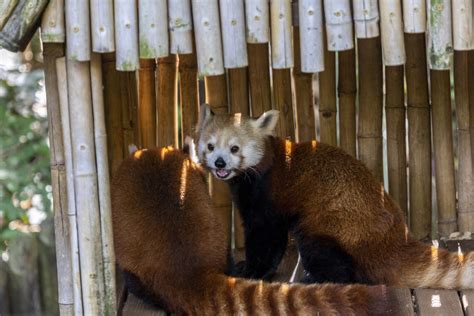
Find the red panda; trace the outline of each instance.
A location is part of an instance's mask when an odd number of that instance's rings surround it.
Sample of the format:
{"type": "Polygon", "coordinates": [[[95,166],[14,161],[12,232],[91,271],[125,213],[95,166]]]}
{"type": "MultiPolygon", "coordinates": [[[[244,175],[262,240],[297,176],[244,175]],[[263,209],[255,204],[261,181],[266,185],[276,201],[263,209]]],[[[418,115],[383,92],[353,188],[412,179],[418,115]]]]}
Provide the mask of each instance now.
{"type": "Polygon", "coordinates": [[[344,285],[329,284],[315,285],[268,283],[231,277],[225,274],[227,267],[227,250],[222,221],[213,209],[203,171],[199,166],[192,162],[187,154],[171,148],[137,151],[123,162],[114,176],[112,184],[112,210],[116,257],[119,265],[127,275],[126,281],[130,291],[157,304],[176,314],[209,315],[356,315],[381,314],[388,313],[387,290],[384,286],[344,285]]]}
{"type": "Polygon", "coordinates": [[[371,173],[366,166],[339,148],[316,142],[295,143],[271,136],[279,115],[278,111],[270,111],[255,119],[242,117],[238,115],[214,115],[207,105],[202,105],[197,130],[197,155],[201,162],[214,176],[227,182],[244,222],[246,261],[239,264],[239,275],[254,278],[267,278],[273,273],[280,261],[287,244],[288,230],[294,234],[306,273],[305,282],[325,282],[381,284],[402,287],[420,287],[470,289],[474,288],[474,253],[461,254],[453,253],[421,243],[410,236],[401,210],[371,173]]]}

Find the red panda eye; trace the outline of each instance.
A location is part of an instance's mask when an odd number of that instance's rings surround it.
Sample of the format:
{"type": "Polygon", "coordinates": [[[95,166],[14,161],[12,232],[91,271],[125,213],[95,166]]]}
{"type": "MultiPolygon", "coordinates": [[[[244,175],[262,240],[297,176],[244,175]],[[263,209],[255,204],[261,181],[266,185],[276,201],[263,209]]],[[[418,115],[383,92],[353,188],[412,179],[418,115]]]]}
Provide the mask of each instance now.
{"type": "Polygon", "coordinates": [[[213,151],[214,149],[214,145],[213,145],[209,143],[208,146],[207,145],[209,151],[213,151]]]}
{"type": "Polygon", "coordinates": [[[238,152],[240,148],[237,146],[232,146],[231,149],[232,154],[233,153],[237,153],[238,152]]]}

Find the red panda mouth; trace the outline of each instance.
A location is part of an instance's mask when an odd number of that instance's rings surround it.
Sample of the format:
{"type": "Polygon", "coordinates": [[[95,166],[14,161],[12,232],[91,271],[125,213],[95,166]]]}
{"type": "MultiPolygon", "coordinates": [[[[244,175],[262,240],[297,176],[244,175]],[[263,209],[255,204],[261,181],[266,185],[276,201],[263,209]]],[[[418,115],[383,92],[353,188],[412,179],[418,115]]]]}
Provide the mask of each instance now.
{"type": "Polygon", "coordinates": [[[231,173],[231,171],[224,169],[216,169],[215,174],[216,172],[217,177],[221,178],[219,179],[224,179],[228,177],[231,173]]]}

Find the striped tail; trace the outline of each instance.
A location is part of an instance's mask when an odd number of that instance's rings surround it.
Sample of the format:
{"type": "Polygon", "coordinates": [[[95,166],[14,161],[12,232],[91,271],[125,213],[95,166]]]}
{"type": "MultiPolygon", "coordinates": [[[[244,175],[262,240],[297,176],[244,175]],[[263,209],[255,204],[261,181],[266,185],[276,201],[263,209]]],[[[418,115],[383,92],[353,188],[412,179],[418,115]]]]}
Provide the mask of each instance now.
{"type": "Polygon", "coordinates": [[[414,287],[421,287],[451,289],[474,289],[474,252],[470,252],[465,254],[460,251],[456,252],[449,252],[448,250],[439,248],[435,245],[431,246],[417,242],[412,242],[411,245],[407,245],[406,251],[407,251],[405,271],[401,272],[402,278],[401,286],[414,287]]]}
{"type": "Polygon", "coordinates": [[[209,282],[213,284],[199,300],[194,306],[190,306],[189,314],[214,315],[384,315],[390,312],[387,295],[387,288],[383,286],[341,285],[332,284],[312,285],[277,283],[268,283],[261,281],[253,281],[219,275],[213,275],[209,282]]]}

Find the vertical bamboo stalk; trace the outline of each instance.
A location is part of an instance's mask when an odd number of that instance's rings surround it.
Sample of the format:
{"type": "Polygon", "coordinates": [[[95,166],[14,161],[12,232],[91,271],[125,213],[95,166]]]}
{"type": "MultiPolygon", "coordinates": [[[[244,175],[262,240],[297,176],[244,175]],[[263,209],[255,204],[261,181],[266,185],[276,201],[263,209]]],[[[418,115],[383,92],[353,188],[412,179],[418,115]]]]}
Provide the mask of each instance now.
{"type": "Polygon", "coordinates": [[[426,239],[430,237],[431,229],[431,143],[430,120],[430,111],[428,95],[428,85],[425,42],[425,33],[415,34],[405,33],[405,46],[411,48],[406,50],[407,56],[406,72],[407,90],[409,137],[409,180],[410,196],[409,200],[410,210],[410,221],[411,231],[416,239],[426,239]]]}
{"type": "MultiPolygon", "coordinates": [[[[474,171],[474,89],[469,89],[469,123],[470,129],[471,151],[471,158],[472,160],[471,165],[474,171]]],[[[472,85],[474,82],[474,50],[471,50],[467,53],[469,54],[468,59],[468,84],[472,85]]]]}
{"type": "Polygon", "coordinates": [[[243,1],[225,0],[220,0],[219,2],[221,22],[224,59],[224,64],[226,68],[238,68],[247,66],[248,62],[246,46],[245,24],[244,9],[244,5],[243,1]]]}
{"type": "Polygon", "coordinates": [[[199,107],[198,73],[197,64],[197,57],[195,51],[191,54],[179,55],[179,63],[181,103],[182,133],[182,137],[181,141],[183,142],[185,136],[194,136],[193,129],[197,122],[199,107]]]}
{"type": "Polygon", "coordinates": [[[140,59],[139,80],[139,100],[138,104],[139,110],[139,115],[140,143],[143,148],[154,148],[156,145],[156,110],[155,87],[155,77],[156,63],[154,59],[140,59]]]}
{"type": "Polygon", "coordinates": [[[329,51],[341,51],[350,49],[354,47],[353,34],[353,24],[350,4],[350,0],[324,0],[324,7],[326,31],[327,46],[326,46],[329,51]]]}
{"type": "Polygon", "coordinates": [[[5,24],[10,16],[17,5],[19,1],[20,0],[5,0],[0,3],[0,29],[2,29],[5,24]]]}
{"type": "Polygon", "coordinates": [[[196,41],[196,46],[198,62],[198,67],[200,75],[205,76],[216,76],[224,73],[220,27],[219,21],[218,2],[214,0],[192,0],[192,7],[196,41]]]}
{"type": "Polygon", "coordinates": [[[190,0],[169,0],[168,3],[169,25],[170,37],[170,54],[191,54],[193,51],[193,42],[192,21],[190,0]]]}
{"type": "Polygon", "coordinates": [[[91,44],[90,33],[89,8],[89,1],[75,0],[65,0],[66,35],[67,37],[67,58],[72,60],[83,61],[89,61],[90,59],[91,44]]]}
{"type": "Polygon", "coordinates": [[[114,5],[112,0],[90,0],[91,10],[91,22],[92,44],[92,51],[101,53],[110,52],[115,51],[115,45],[114,14],[114,5]]]}
{"type": "MultiPolygon", "coordinates": [[[[301,0],[298,2],[298,7],[299,37],[298,42],[302,48],[298,48],[298,54],[301,56],[295,55],[295,58],[300,58],[301,72],[308,72],[312,73],[324,71],[324,50],[323,27],[323,9],[321,0],[301,0]]],[[[296,44],[294,44],[295,54],[297,49],[296,44]]],[[[295,34],[294,35],[296,39],[296,30],[294,30],[295,34]]]]}
{"type": "Polygon", "coordinates": [[[139,68],[138,35],[137,1],[133,0],[122,0],[114,2],[115,28],[116,56],[116,69],[120,71],[134,71],[139,68]]]}
{"type": "Polygon", "coordinates": [[[74,292],[72,276],[72,257],[70,241],[70,228],[68,223],[67,194],[67,178],[65,156],[64,149],[61,113],[56,59],[64,55],[64,47],[60,44],[46,44],[45,42],[43,49],[45,69],[45,81],[46,85],[49,126],[49,140],[51,151],[50,161],[51,173],[51,181],[53,193],[53,208],[54,214],[58,280],[58,301],[61,312],[67,315],[72,315],[74,306],[74,292]]]}
{"type": "Polygon", "coordinates": [[[380,36],[366,39],[358,39],[359,84],[359,115],[358,138],[359,159],[366,164],[380,182],[383,182],[383,149],[382,126],[383,104],[383,80],[382,57],[380,36]]]}
{"type": "Polygon", "coordinates": [[[158,135],[157,137],[158,147],[168,146],[169,145],[177,147],[178,143],[177,118],[177,55],[171,55],[168,57],[158,59],[158,65],[156,85],[157,97],[156,99],[157,103],[156,107],[158,115],[157,122],[158,135]]]}
{"type": "Polygon", "coordinates": [[[451,19],[451,0],[427,0],[428,14],[428,41],[429,63],[431,69],[442,70],[450,69],[452,58],[453,49],[451,19]]]}
{"type": "Polygon", "coordinates": [[[356,157],[356,103],[357,89],[356,66],[356,57],[355,48],[348,50],[339,52],[338,55],[339,68],[338,85],[339,109],[340,139],[340,147],[354,157],[356,157]]]}
{"type": "Polygon", "coordinates": [[[251,101],[251,112],[252,116],[257,117],[272,108],[271,95],[270,73],[269,56],[269,48],[268,43],[262,43],[258,44],[248,44],[249,68],[248,67],[249,75],[249,81],[251,101]]]}
{"type": "Polygon", "coordinates": [[[139,128],[138,121],[138,96],[137,77],[135,72],[119,72],[119,87],[113,92],[116,93],[119,91],[120,98],[119,105],[121,105],[122,113],[122,121],[121,132],[123,139],[123,146],[122,157],[125,158],[130,155],[129,150],[130,146],[140,146],[139,128]]]}
{"type": "Polygon", "coordinates": [[[296,105],[297,119],[297,141],[301,142],[316,139],[315,116],[314,117],[315,112],[313,95],[312,82],[313,75],[302,71],[302,55],[300,52],[300,35],[301,33],[298,26],[294,26],[294,42],[295,66],[293,69],[293,76],[295,84],[296,105]]]}
{"type": "Polygon", "coordinates": [[[425,33],[426,29],[426,8],[425,4],[426,0],[403,0],[403,15],[404,27],[405,33],[425,33]]]}
{"type": "MultiPolygon", "coordinates": [[[[71,313],[65,312],[65,315],[83,315],[82,287],[81,283],[79,251],[76,203],[73,166],[73,162],[70,125],[69,104],[67,90],[67,81],[66,58],[58,58],[56,61],[60,109],[62,123],[62,127],[66,173],[67,187],[67,223],[69,230],[69,241],[71,249],[71,264],[72,269],[71,273],[73,292],[73,310],[71,313]]],[[[59,283],[65,275],[58,275],[59,283]]],[[[59,311],[62,313],[61,306],[59,311]]]]}
{"type": "Polygon", "coordinates": [[[168,23],[168,17],[167,4],[166,0],[142,0],[138,2],[139,26],[139,48],[140,58],[146,59],[147,58],[156,58],[168,56],[169,52],[168,23]]]}
{"type": "Polygon", "coordinates": [[[378,0],[354,0],[353,5],[355,32],[357,38],[371,38],[379,36],[379,19],[378,0]]]}
{"type": "MultiPolygon", "coordinates": [[[[210,189],[213,202],[216,209],[219,213],[224,218],[226,235],[228,237],[228,241],[230,244],[231,228],[232,221],[231,219],[232,205],[228,186],[224,181],[220,181],[211,176],[210,189]]],[[[228,113],[227,88],[225,75],[219,76],[211,76],[205,77],[206,103],[210,105],[213,111],[217,114],[228,113]]]]}
{"type": "Polygon", "coordinates": [[[283,138],[287,138],[291,140],[295,140],[295,128],[293,114],[293,100],[291,84],[291,69],[277,69],[273,68],[273,92],[274,108],[280,111],[280,117],[276,129],[279,136],[283,138]]]}
{"type": "Polygon", "coordinates": [[[83,303],[84,313],[88,315],[95,315],[104,313],[104,281],[99,212],[99,207],[97,181],[97,172],[95,162],[95,152],[93,118],[91,102],[92,101],[89,63],[67,60],[69,105],[70,109],[70,125],[73,159],[78,227],[83,303]]]}
{"type": "Polygon", "coordinates": [[[404,64],[406,60],[405,48],[403,36],[403,31],[402,10],[400,2],[401,1],[395,0],[380,1],[381,29],[382,44],[384,61],[386,66],[396,66],[404,64]]]}
{"type": "Polygon", "coordinates": [[[454,60],[455,100],[458,132],[458,155],[459,159],[458,176],[458,222],[459,232],[474,231],[474,177],[472,168],[471,153],[471,144],[469,126],[469,76],[468,72],[469,64],[468,60],[469,56],[469,51],[455,51],[454,60]]]}
{"type": "Polygon", "coordinates": [[[64,12],[64,0],[54,0],[50,1],[43,15],[41,25],[41,38],[44,43],[64,43],[65,37],[64,12]]]}
{"type": "Polygon", "coordinates": [[[333,146],[337,146],[337,110],[336,87],[336,66],[335,53],[329,50],[327,44],[324,51],[324,60],[325,70],[319,73],[319,107],[320,141],[333,146]]]}
{"type": "Polygon", "coordinates": [[[408,213],[407,178],[406,143],[406,115],[404,91],[404,65],[397,66],[385,66],[386,86],[385,109],[386,113],[387,135],[388,178],[389,182],[389,190],[390,194],[399,205],[407,217],[408,213]]]}
{"type": "Polygon", "coordinates": [[[468,0],[457,0],[452,2],[453,18],[453,42],[455,50],[469,50],[474,49],[474,5],[472,1],[468,0]]]}
{"type": "Polygon", "coordinates": [[[109,170],[107,152],[107,136],[105,124],[105,119],[103,89],[101,63],[101,57],[97,54],[92,54],[90,67],[91,77],[94,137],[96,152],[96,161],[98,181],[98,190],[99,198],[101,242],[103,261],[105,294],[102,298],[106,315],[115,314],[116,310],[115,261],[112,226],[111,210],[110,191],[109,170]]]}
{"type": "Polygon", "coordinates": [[[272,63],[272,67],[275,69],[283,69],[293,67],[294,63],[292,44],[292,13],[290,0],[274,0],[270,2],[271,16],[271,41],[272,63]]]}
{"type": "Polygon", "coordinates": [[[245,5],[247,38],[247,42],[252,44],[261,43],[268,43],[269,39],[269,14],[270,16],[268,1],[266,0],[245,0],[245,5]]]}

